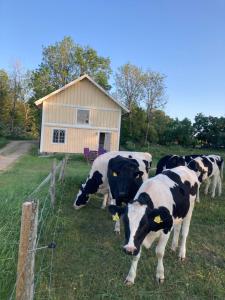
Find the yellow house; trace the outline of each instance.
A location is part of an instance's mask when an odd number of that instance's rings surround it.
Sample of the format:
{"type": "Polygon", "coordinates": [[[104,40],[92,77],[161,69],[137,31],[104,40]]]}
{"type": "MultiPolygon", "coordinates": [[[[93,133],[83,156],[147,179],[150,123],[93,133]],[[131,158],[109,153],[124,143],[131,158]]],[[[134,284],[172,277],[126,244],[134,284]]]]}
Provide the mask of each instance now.
{"type": "Polygon", "coordinates": [[[121,115],[123,111],[128,112],[128,109],[116,100],[101,87],[88,75],[84,75],[73,81],[61,88],[38,100],[34,103],[40,108],[42,108],[42,124],[41,129],[40,152],[83,153],[84,148],[88,148],[91,150],[97,150],[103,148],[108,151],[119,150],[121,115]]]}

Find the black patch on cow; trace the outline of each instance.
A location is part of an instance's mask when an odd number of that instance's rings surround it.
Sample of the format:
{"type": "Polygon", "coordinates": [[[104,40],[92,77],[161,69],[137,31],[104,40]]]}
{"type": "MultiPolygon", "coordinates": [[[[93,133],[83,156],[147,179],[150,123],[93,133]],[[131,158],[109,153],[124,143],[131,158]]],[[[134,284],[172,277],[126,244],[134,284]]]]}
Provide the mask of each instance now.
{"type": "Polygon", "coordinates": [[[176,155],[167,155],[160,159],[157,165],[156,174],[156,175],[162,173],[162,172],[164,168],[169,169],[171,169],[180,166],[185,166],[186,162],[185,161],[185,157],[176,155]]]}
{"type": "Polygon", "coordinates": [[[184,157],[175,155],[170,158],[168,160],[166,164],[166,169],[170,169],[180,166],[185,166],[185,161],[184,157]]]}
{"type": "Polygon", "coordinates": [[[166,163],[171,156],[172,158],[172,155],[167,155],[163,157],[158,161],[156,169],[156,175],[162,173],[163,169],[166,164],[166,163]]]}
{"type": "Polygon", "coordinates": [[[150,164],[147,160],[143,160],[143,161],[145,165],[146,172],[149,173],[150,168],[150,164]]]}
{"type": "Polygon", "coordinates": [[[108,208],[109,212],[113,215],[115,215],[117,212],[119,216],[120,216],[125,213],[126,209],[126,207],[121,207],[114,205],[109,205],[108,208]]]}
{"type": "Polygon", "coordinates": [[[170,189],[171,192],[175,203],[173,206],[173,214],[174,218],[183,218],[187,215],[190,205],[190,194],[194,196],[194,192],[197,193],[197,183],[192,187],[189,181],[182,182],[180,176],[174,172],[170,171],[171,170],[167,170],[163,172],[163,175],[165,175],[175,182],[175,186],[171,188],[170,189]]]}
{"type": "Polygon", "coordinates": [[[163,206],[156,209],[154,209],[150,212],[148,217],[150,226],[150,231],[157,231],[163,229],[164,233],[168,233],[171,229],[173,224],[173,219],[168,209],[167,208],[163,206]],[[163,222],[158,223],[153,220],[159,215],[162,221],[163,222]]]}
{"type": "Polygon", "coordinates": [[[132,155],[129,155],[128,158],[132,158],[132,155]]]}
{"type": "Polygon", "coordinates": [[[99,186],[103,183],[102,178],[103,177],[101,173],[99,171],[95,171],[92,176],[92,177],[89,178],[85,184],[85,185],[80,187],[80,191],[82,192],[77,199],[75,203],[76,206],[85,205],[86,205],[89,199],[89,194],[93,194],[97,192],[99,188],[99,186]]]}
{"type": "Polygon", "coordinates": [[[121,206],[122,202],[127,203],[133,199],[137,192],[143,182],[143,172],[139,168],[139,163],[134,159],[125,158],[118,155],[118,156],[109,160],[108,169],[107,175],[111,193],[114,200],[116,200],[116,205],[121,206]]]}
{"type": "Polygon", "coordinates": [[[197,161],[193,160],[191,160],[187,167],[195,172],[200,172],[200,175],[198,177],[199,182],[202,182],[203,178],[203,176],[205,173],[205,172],[201,167],[197,161]]]}
{"type": "Polygon", "coordinates": [[[212,162],[214,162],[214,158],[210,157],[207,158],[212,162]]]}
{"type": "Polygon", "coordinates": [[[202,157],[202,161],[204,165],[204,166],[208,168],[208,178],[212,173],[212,168],[213,170],[212,162],[208,159],[206,157],[202,157]]]}
{"type": "Polygon", "coordinates": [[[142,192],[141,195],[140,193],[137,200],[134,200],[138,202],[142,205],[146,205],[151,209],[155,208],[154,207],[153,203],[150,197],[146,192],[142,192]]]}

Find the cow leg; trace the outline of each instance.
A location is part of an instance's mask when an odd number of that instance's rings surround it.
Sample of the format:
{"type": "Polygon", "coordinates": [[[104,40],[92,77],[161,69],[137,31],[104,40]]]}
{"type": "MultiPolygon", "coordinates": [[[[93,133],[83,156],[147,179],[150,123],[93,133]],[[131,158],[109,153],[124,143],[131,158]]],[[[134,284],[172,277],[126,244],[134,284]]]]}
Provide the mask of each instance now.
{"type": "Polygon", "coordinates": [[[179,258],[182,262],[185,258],[186,256],[186,242],[189,231],[190,223],[192,215],[193,207],[193,206],[189,208],[189,211],[185,218],[183,219],[182,226],[182,236],[180,248],[179,254],[179,258]]]}
{"type": "Polygon", "coordinates": [[[208,178],[206,181],[206,186],[205,187],[204,194],[207,195],[208,194],[209,186],[210,186],[211,180],[208,178]]]}
{"type": "Polygon", "coordinates": [[[181,223],[177,224],[174,225],[174,230],[172,243],[171,247],[172,251],[174,251],[175,252],[178,246],[179,236],[181,228],[181,223]]]}
{"type": "Polygon", "coordinates": [[[217,188],[218,186],[218,196],[221,196],[222,190],[222,184],[220,174],[218,177],[217,188]]]}
{"type": "MultiPolygon", "coordinates": [[[[114,230],[116,234],[120,234],[120,220],[119,220],[115,222],[114,230]]],[[[110,204],[115,205],[116,205],[116,200],[112,198],[110,200],[110,204]]]]}
{"type": "Polygon", "coordinates": [[[147,235],[143,242],[143,246],[145,246],[145,248],[149,249],[155,240],[159,237],[160,233],[161,232],[151,232],[151,234],[147,235]]]}
{"type": "Polygon", "coordinates": [[[217,177],[215,174],[212,179],[212,192],[211,197],[214,198],[215,197],[215,193],[217,182],[217,177]]]}
{"type": "Polygon", "coordinates": [[[105,209],[108,202],[109,195],[107,192],[105,195],[104,193],[104,198],[102,204],[101,209],[105,209]]]}
{"type": "Polygon", "coordinates": [[[133,257],[130,269],[128,274],[125,280],[125,284],[129,286],[130,285],[134,284],[134,281],[136,277],[136,273],[138,262],[140,258],[141,254],[141,248],[138,254],[138,255],[133,257]]]}
{"type": "Polygon", "coordinates": [[[158,259],[158,262],[156,272],[156,279],[159,283],[163,283],[164,281],[164,272],[163,259],[166,245],[168,241],[170,234],[170,232],[166,234],[162,233],[160,237],[159,241],[156,248],[156,255],[158,259]]]}
{"type": "Polygon", "coordinates": [[[196,202],[198,202],[199,204],[200,200],[200,196],[199,198],[200,191],[199,193],[200,186],[198,186],[197,191],[196,198],[196,202]]]}

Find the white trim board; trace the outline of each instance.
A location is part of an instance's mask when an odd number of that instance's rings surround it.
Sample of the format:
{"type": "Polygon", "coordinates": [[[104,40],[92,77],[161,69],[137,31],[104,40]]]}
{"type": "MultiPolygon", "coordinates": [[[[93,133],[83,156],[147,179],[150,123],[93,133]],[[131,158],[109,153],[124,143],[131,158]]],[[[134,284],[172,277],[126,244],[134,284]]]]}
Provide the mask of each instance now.
{"type": "Polygon", "coordinates": [[[72,128],[85,129],[94,130],[107,131],[105,132],[115,131],[119,131],[119,129],[117,128],[112,128],[100,127],[80,125],[67,124],[51,123],[47,122],[43,124],[44,126],[55,127],[53,126],[57,127],[56,129],[61,127],[72,128]]]}

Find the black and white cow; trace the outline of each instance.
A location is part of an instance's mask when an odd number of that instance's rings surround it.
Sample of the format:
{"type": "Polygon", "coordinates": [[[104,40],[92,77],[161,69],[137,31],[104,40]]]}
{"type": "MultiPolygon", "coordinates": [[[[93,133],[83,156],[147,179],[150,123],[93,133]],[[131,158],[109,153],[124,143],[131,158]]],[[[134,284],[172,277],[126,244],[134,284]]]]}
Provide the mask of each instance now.
{"type": "Polygon", "coordinates": [[[105,208],[108,198],[111,193],[108,182],[108,165],[110,160],[118,156],[128,158],[132,161],[136,161],[136,165],[138,166],[140,172],[143,172],[142,178],[145,180],[147,179],[149,170],[151,166],[152,158],[151,154],[142,152],[117,151],[111,151],[113,152],[108,152],[96,158],[93,164],[88,177],[85,183],[81,185],[81,186],[74,202],[75,209],[78,209],[86,205],[89,200],[89,195],[93,194],[97,192],[103,194],[104,198],[102,208],[105,208]]]}
{"type": "MultiPolygon", "coordinates": [[[[200,172],[198,176],[199,180],[200,183],[204,182],[205,180],[206,184],[204,192],[207,196],[211,182],[212,182],[212,186],[211,197],[214,199],[216,191],[216,187],[218,190],[218,195],[220,196],[222,192],[222,185],[223,173],[224,163],[223,158],[217,155],[205,155],[207,156],[202,155],[204,156],[194,158],[193,160],[189,162],[188,167],[197,172],[200,172]]],[[[196,200],[199,201],[199,195],[196,200]]]]}
{"type": "Polygon", "coordinates": [[[170,235],[172,228],[174,228],[174,233],[172,243],[172,250],[176,250],[178,245],[179,234],[182,226],[182,237],[179,252],[179,259],[184,260],[186,256],[186,240],[188,235],[190,223],[198,188],[199,182],[195,172],[184,166],[180,166],[170,170],[165,170],[160,174],[144,182],[140,188],[133,201],[125,207],[120,207],[113,205],[108,206],[112,215],[122,215],[124,223],[125,235],[125,242],[124,249],[125,253],[134,256],[132,262],[130,270],[125,281],[127,285],[133,284],[136,276],[137,265],[140,258],[142,245],[149,249],[156,238],[160,238],[159,239],[156,249],[156,255],[158,259],[158,263],[156,271],[156,277],[159,282],[164,282],[164,272],[163,259],[166,245],[170,235]]]}
{"type": "Polygon", "coordinates": [[[171,169],[175,167],[187,165],[191,160],[196,158],[198,157],[202,157],[202,155],[198,155],[192,154],[194,155],[187,155],[183,156],[175,155],[167,155],[163,157],[158,161],[156,169],[156,175],[160,174],[163,170],[167,169],[171,169]]]}

